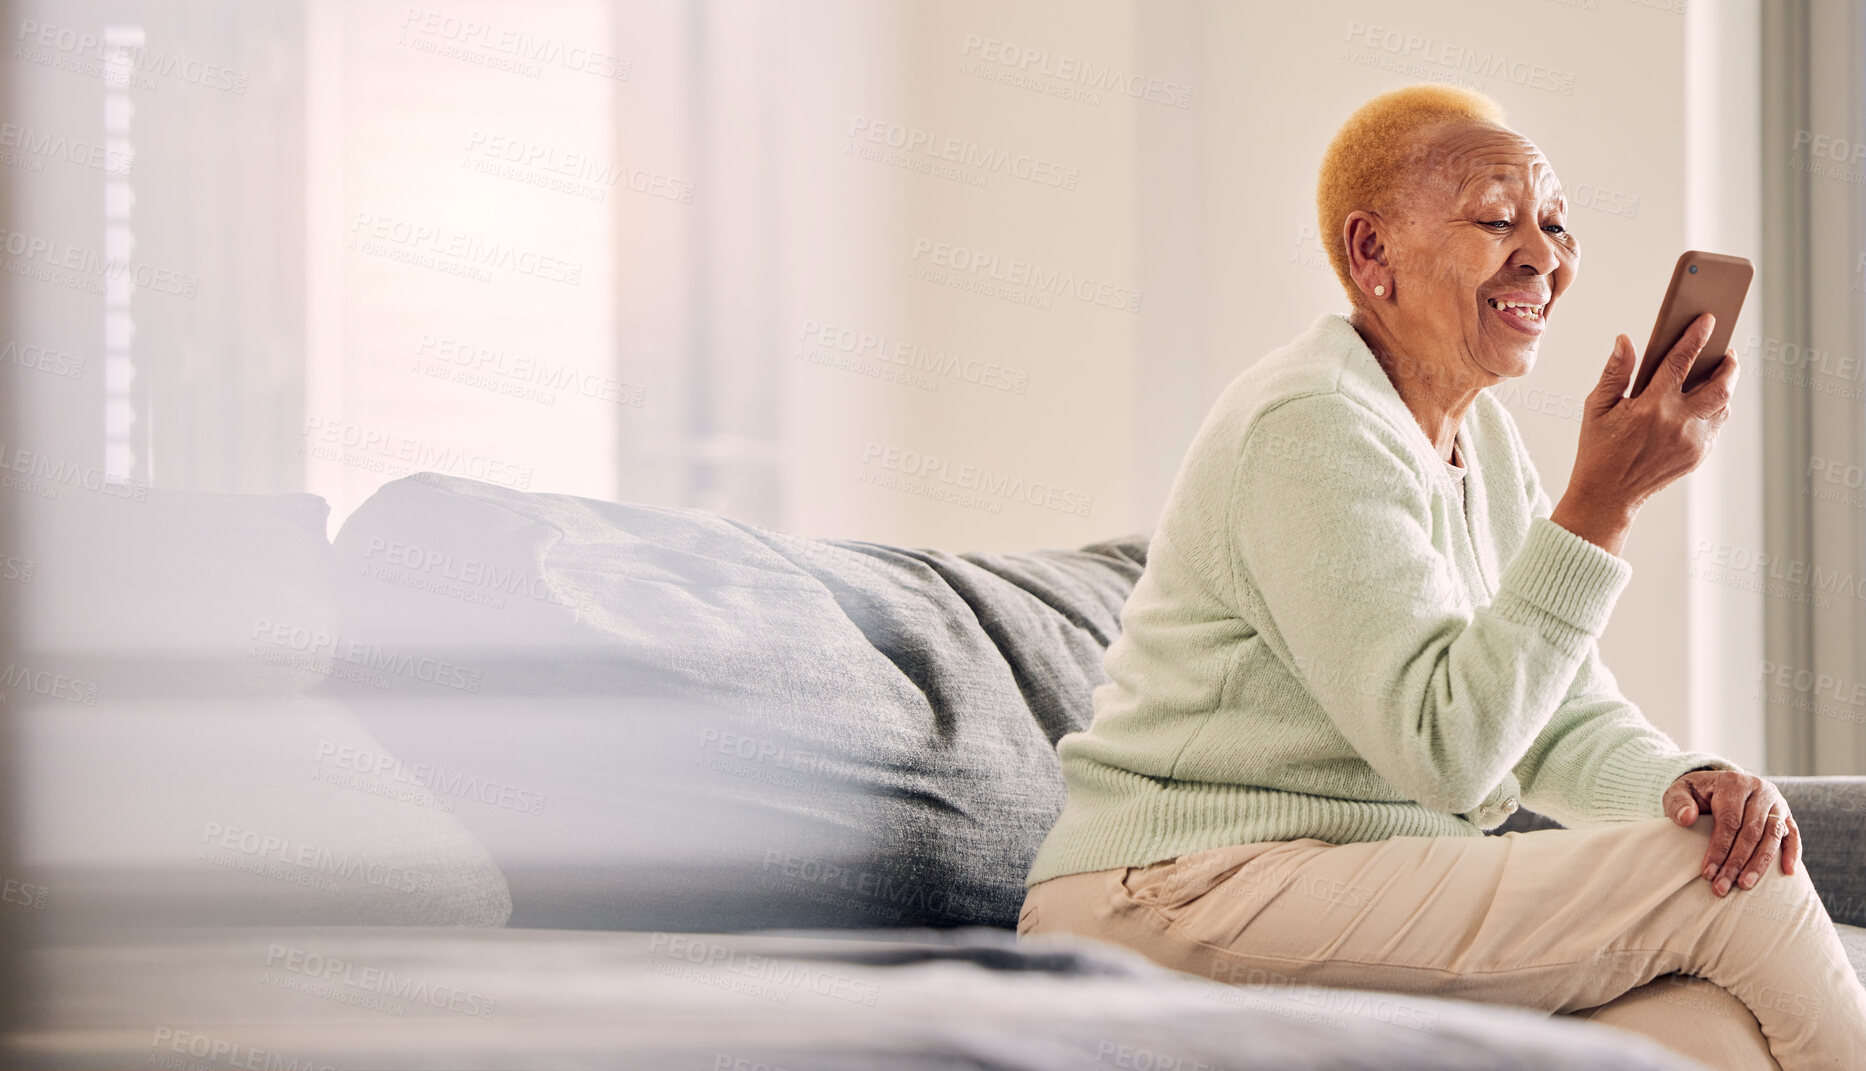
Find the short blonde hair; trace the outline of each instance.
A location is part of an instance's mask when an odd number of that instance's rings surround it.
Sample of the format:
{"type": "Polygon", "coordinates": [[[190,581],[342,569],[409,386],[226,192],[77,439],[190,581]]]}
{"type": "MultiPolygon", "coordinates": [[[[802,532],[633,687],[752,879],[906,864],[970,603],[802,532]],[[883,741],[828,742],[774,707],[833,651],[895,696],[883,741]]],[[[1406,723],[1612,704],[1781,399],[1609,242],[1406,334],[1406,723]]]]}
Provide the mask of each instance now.
{"type": "Polygon", "coordinates": [[[1334,270],[1351,299],[1357,295],[1341,238],[1346,217],[1355,210],[1388,211],[1395,192],[1409,181],[1416,166],[1424,160],[1424,147],[1417,142],[1420,131],[1447,120],[1463,119],[1504,125],[1505,113],[1499,102],[1477,91],[1436,84],[1417,84],[1375,96],[1355,110],[1336,132],[1323,157],[1317,191],[1319,234],[1334,270]]]}

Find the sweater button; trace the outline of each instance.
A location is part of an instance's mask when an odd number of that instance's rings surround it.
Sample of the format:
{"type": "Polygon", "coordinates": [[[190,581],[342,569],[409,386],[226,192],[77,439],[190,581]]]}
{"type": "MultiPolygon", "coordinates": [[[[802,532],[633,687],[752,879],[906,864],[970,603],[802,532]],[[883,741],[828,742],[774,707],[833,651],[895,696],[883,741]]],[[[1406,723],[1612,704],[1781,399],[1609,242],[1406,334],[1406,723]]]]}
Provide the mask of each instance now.
{"type": "Polygon", "coordinates": [[[1504,811],[1511,814],[1515,813],[1519,808],[1519,802],[1516,797],[1512,796],[1506,799],[1503,804],[1504,811]]]}

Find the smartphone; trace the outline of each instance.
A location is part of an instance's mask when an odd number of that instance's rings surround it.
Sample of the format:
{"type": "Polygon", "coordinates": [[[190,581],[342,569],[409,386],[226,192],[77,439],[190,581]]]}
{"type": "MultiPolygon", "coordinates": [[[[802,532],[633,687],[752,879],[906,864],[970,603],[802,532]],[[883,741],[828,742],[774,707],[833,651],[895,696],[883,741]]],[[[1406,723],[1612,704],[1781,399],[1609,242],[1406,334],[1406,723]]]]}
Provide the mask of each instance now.
{"type": "Polygon", "coordinates": [[[1711,376],[1726,351],[1753,276],[1753,265],[1746,258],[1698,251],[1687,251],[1679,258],[1640,363],[1629,396],[1637,396],[1651,380],[1664,359],[1696,318],[1707,311],[1715,317],[1714,331],[1689,368],[1682,389],[1689,390],[1711,376]]]}

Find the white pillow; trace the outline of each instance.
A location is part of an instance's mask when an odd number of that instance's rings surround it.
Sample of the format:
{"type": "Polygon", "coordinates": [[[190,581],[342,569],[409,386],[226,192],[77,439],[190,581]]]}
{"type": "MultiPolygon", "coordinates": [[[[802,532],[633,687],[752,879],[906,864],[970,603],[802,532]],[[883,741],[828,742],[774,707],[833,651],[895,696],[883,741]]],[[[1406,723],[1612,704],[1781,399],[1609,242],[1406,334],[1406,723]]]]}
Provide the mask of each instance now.
{"type": "Polygon", "coordinates": [[[17,717],[23,775],[22,857],[47,919],[63,925],[261,923],[503,925],[512,910],[506,881],[486,851],[443,802],[418,785],[388,784],[340,764],[343,756],[382,754],[382,747],[343,703],[314,689],[350,668],[337,641],[325,500],[309,494],[227,495],[156,490],[141,499],[73,496],[34,514],[23,553],[34,563],[30,581],[22,584],[25,648],[0,676],[17,717]]]}
{"type": "Polygon", "coordinates": [[[309,696],[101,700],[92,707],[39,698],[18,714],[24,796],[21,854],[49,924],[67,932],[105,925],[413,925],[502,926],[513,908],[505,879],[486,851],[452,813],[456,804],[439,799],[422,786],[377,775],[384,749],[341,704],[309,696]]]}

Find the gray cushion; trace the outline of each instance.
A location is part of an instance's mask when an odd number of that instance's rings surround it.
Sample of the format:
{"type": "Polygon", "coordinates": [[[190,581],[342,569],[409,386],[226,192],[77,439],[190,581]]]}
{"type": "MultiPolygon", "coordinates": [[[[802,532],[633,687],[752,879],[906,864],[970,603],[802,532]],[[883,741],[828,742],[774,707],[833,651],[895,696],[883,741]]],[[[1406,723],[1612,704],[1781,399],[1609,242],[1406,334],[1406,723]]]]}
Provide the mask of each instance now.
{"type": "Polygon", "coordinates": [[[625,928],[1015,924],[1025,870],[1064,798],[1053,742],[1085,724],[1122,605],[1145,561],[1139,537],[1081,548],[973,555],[790,536],[708,513],[522,492],[429,473],[387,483],[346,522],[336,540],[346,637],[375,647],[443,660],[463,673],[471,688],[385,674],[365,683],[332,682],[403,761],[451,768],[546,797],[538,810],[464,805],[456,813],[494,852],[514,891],[513,925],[625,928]]]}
{"type": "Polygon", "coordinates": [[[1866,927],[1866,777],[1784,777],[1769,778],[1781,789],[1802,833],[1803,861],[1833,920],[1866,927]]]}

